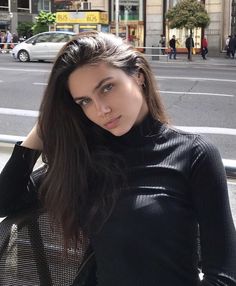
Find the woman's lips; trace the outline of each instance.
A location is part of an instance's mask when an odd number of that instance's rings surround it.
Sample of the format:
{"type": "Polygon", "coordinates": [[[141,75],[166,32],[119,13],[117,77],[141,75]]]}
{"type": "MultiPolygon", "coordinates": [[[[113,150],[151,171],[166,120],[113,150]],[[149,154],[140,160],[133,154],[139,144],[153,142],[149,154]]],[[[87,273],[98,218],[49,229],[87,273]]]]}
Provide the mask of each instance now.
{"type": "Polygon", "coordinates": [[[114,118],[110,120],[106,123],[104,124],[105,128],[109,129],[113,129],[117,127],[118,126],[120,121],[121,115],[119,116],[114,118]]]}

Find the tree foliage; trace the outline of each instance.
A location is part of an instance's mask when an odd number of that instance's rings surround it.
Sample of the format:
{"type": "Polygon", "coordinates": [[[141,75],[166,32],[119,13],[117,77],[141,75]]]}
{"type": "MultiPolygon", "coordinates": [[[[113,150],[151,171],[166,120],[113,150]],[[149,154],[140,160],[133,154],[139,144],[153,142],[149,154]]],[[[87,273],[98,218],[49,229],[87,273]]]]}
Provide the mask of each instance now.
{"type": "Polygon", "coordinates": [[[35,19],[36,19],[36,23],[32,26],[33,34],[37,34],[41,32],[44,32],[49,30],[49,25],[51,25],[55,23],[56,19],[56,14],[54,13],[49,12],[41,11],[35,19]]]}
{"type": "Polygon", "coordinates": [[[181,0],[181,1],[177,3],[174,7],[170,8],[167,13],[166,16],[167,21],[170,28],[184,28],[189,29],[191,30],[195,28],[201,27],[203,28],[208,26],[210,22],[210,18],[205,9],[204,5],[196,0],[181,0]]]}
{"type": "Polygon", "coordinates": [[[27,38],[31,36],[32,34],[32,28],[34,24],[31,22],[19,22],[17,29],[18,36],[21,37],[25,37],[27,38]]]}

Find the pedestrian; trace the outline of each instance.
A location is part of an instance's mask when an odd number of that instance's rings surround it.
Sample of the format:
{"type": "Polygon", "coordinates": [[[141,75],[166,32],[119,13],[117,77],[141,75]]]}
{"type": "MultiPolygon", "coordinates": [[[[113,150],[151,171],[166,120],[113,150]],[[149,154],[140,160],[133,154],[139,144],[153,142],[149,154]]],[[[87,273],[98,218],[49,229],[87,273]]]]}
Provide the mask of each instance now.
{"type": "Polygon", "coordinates": [[[203,59],[206,60],[206,56],[208,53],[208,43],[207,38],[205,35],[202,40],[201,50],[201,54],[203,59]]]}
{"type": "Polygon", "coordinates": [[[19,42],[19,38],[17,34],[15,33],[13,33],[12,43],[13,42],[15,44],[17,44],[19,42]]]}
{"type": "Polygon", "coordinates": [[[36,160],[41,152],[47,167],[42,179],[37,198],[52,217],[61,223],[65,240],[82,243],[83,239],[77,240],[81,231],[85,238],[89,238],[90,245],[94,252],[96,271],[90,274],[98,281],[92,285],[105,286],[159,286],[236,285],[236,235],[229,203],[226,178],[223,164],[217,148],[201,136],[177,130],[170,125],[157,88],[155,77],[144,55],[114,35],[94,31],[79,34],[62,48],[54,63],[40,108],[38,122],[23,142],[16,144],[11,157],[2,172],[0,178],[0,214],[6,216],[29,205],[31,200],[35,201],[37,193],[33,185],[28,186],[29,177],[36,160]],[[198,255],[198,235],[201,243],[201,260],[198,255]],[[199,278],[199,266],[204,274],[202,283],[199,278]]]}
{"type": "Polygon", "coordinates": [[[228,58],[230,58],[230,49],[229,44],[231,37],[231,36],[230,34],[226,40],[225,44],[226,56],[228,58]]]}
{"type": "Polygon", "coordinates": [[[236,44],[235,46],[236,37],[234,36],[235,37],[231,37],[229,41],[229,48],[230,56],[233,60],[235,56],[235,50],[236,46],[235,48],[236,44]]]}
{"type": "Polygon", "coordinates": [[[188,56],[187,57],[189,61],[191,59],[192,51],[193,47],[194,49],[194,41],[192,37],[193,36],[189,36],[189,38],[188,36],[185,42],[185,45],[187,49],[188,53],[188,56]]]}
{"type": "Polygon", "coordinates": [[[177,55],[176,46],[176,41],[175,36],[174,34],[169,42],[170,50],[169,58],[172,59],[172,54],[173,56],[173,57],[176,61],[176,53],[177,55]]]}
{"type": "Polygon", "coordinates": [[[130,35],[128,37],[128,43],[132,45],[135,45],[135,41],[136,37],[135,35],[135,31],[132,31],[130,35]]]}
{"type": "Polygon", "coordinates": [[[10,31],[8,30],[7,29],[6,36],[7,49],[11,49],[10,48],[12,41],[12,35],[10,31]]]}
{"type": "Polygon", "coordinates": [[[162,33],[161,38],[159,41],[159,46],[160,44],[162,54],[165,55],[166,40],[166,38],[162,33]]]}
{"type": "Polygon", "coordinates": [[[236,46],[236,33],[232,39],[231,39],[229,44],[230,46],[231,53],[233,60],[235,56],[236,46]]]}
{"type": "Polygon", "coordinates": [[[5,44],[1,44],[4,43],[4,36],[2,32],[0,30],[0,49],[3,49],[4,45],[5,44]]]}

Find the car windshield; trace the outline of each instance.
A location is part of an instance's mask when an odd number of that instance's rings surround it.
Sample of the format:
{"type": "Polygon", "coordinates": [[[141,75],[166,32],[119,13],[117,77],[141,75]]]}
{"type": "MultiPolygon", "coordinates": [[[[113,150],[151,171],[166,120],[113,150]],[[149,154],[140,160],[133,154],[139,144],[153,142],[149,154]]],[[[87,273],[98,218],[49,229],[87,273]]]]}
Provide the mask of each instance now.
{"type": "Polygon", "coordinates": [[[36,41],[34,40],[38,37],[37,36],[33,36],[35,37],[32,37],[26,40],[25,43],[32,43],[32,41],[36,41]]]}
{"type": "Polygon", "coordinates": [[[73,34],[61,33],[46,33],[44,34],[40,34],[30,38],[24,42],[30,44],[33,42],[37,43],[52,42],[56,43],[65,42],[69,41],[73,36],[73,34]]]}

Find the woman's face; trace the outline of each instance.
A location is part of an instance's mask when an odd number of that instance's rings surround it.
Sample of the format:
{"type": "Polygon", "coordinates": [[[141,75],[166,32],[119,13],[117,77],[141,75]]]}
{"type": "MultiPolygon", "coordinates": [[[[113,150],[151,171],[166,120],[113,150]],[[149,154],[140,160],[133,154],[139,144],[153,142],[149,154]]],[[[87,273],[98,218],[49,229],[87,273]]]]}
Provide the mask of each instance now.
{"type": "Polygon", "coordinates": [[[143,74],[137,75],[132,77],[128,75],[120,69],[112,67],[103,63],[95,65],[86,65],[75,70],[69,75],[68,83],[70,92],[76,104],[80,106],[87,117],[96,124],[116,136],[120,136],[126,133],[136,124],[140,122],[144,118],[148,111],[147,105],[142,93],[142,85],[144,82],[143,74]]]}

